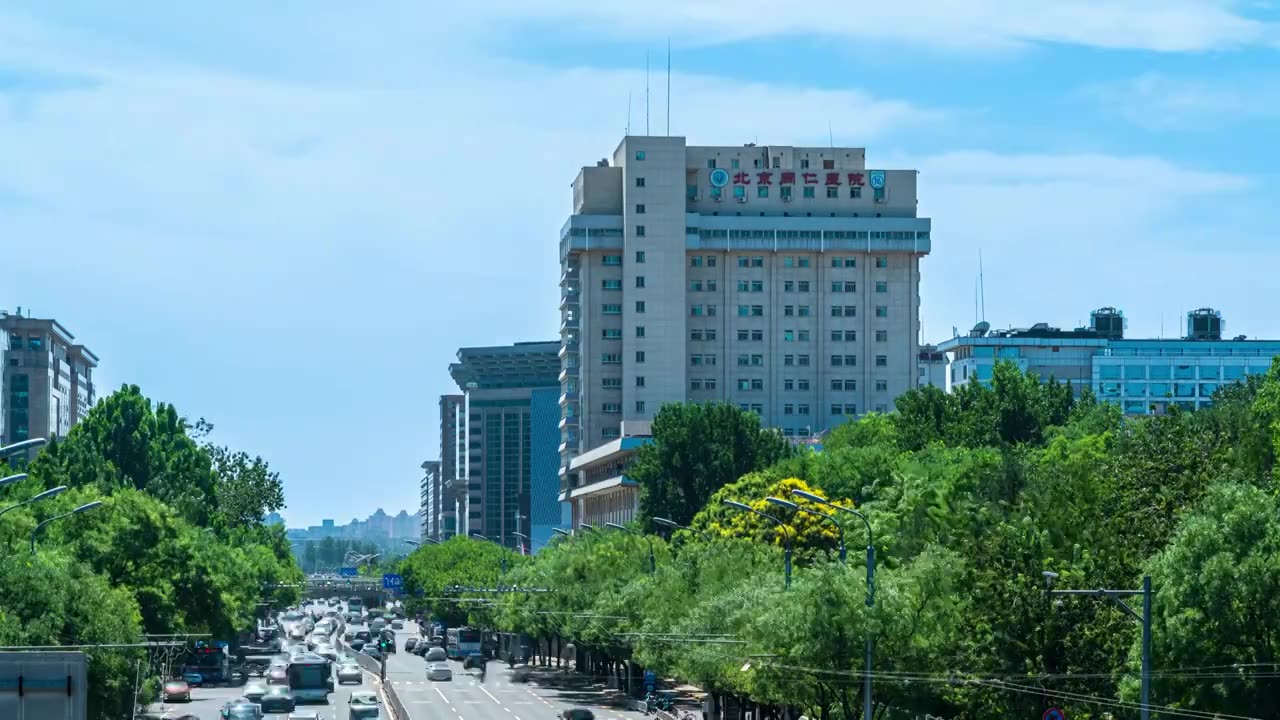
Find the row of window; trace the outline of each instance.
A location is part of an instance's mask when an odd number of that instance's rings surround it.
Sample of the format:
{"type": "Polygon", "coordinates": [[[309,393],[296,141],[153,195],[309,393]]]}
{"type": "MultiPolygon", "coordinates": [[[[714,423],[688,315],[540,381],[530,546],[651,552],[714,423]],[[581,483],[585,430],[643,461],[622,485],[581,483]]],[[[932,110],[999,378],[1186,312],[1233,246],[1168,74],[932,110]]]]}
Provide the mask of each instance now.
{"type": "MultiPolygon", "coordinates": [[[[690,281],[689,288],[691,292],[716,292],[718,288],[717,281],[713,279],[696,279],[690,281]]],[[[760,293],[764,292],[764,282],[759,280],[738,280],[736,289],[740,292],[760,293]]],[[[811,291],[811,282],[786,280],[783,284],[784,293],[807,293],[811,291]]],[[[831,293],[857,293],[857,281],[831,281],[831,293]]],[[[603,280],[602,287],[606,290],[622,290],[621,280],[603,280]]],[[[888,292],[888,281],[875,281],[875,292],[883,294],[888,292]]],[[[637,277],[637,287],[643,287],[643,277],[637,277]]]]}
{"type": "MultiPolygon", "coordinates": [[[[835,169],[834,159],[822,159],[822,165],[823,169],[835,169]]],[[[781,156],[773,156],[771,167],[778,170],[781,166],[781,156]]],[[[800,158],[800,169],[810,169],[810,161],[806,158],[800,158]]],[[[758,169],[764,167],[763,162],[761,158],[753,158],[753,167],[758,169]]],[[[707,162],[708,169],[715,169],[718,161],[714,158],[709,158],[707,162]]],[[[739,161],[736,157],[731,160],[731,169],[740,169],[739,161]]],[[[641,161],[645,159],[645,155],[644,151],[636,151],[636,159],[641,161]]]]}
{"type": "MultiPolygon", "coordinates": [[[[43,335],[30,335],[26,337],[26,350],[39,350],[43,349],[44,343],[43,335]]],[[[10,333],[9,338],[9,349],[15,351],[24,349],[24,338],[21,334],[15,333],[10,333]]]]}
{"type": "MultiPolygon", "coordinates": [[[[714,304],[696,304],[690,306],[690,316],[697,317],[710,317],[717,316],[718,306],[714,304]]],[[[782,314],[787,317],[811,317],[811,305],[784,305],[782,314]]],[[[764,317],[764,305],[737,305],[737,313],[738,317],[764,317]]],[[[832,317],[857,317],[857,307],[853,305],[832,305],[830,313],[832,317]]],[[[603,314],[621,314],[621,305],[616,304],[603,304],[603,314]]],[[[875,309],[875,318],[888,318],[888,307],[884,305],[877,305],[875,309]]]]}
{"type": "MultiPolygon", "coordinates": [[[[741,255],[736,258],[738,268],[764,268],[764,256],[751,256],[741,255]]],[[[717,267],[717,255],[694,255],[689,257],[690,267],[717,267]]],[[[831,268],[857,268],[857,256],[830,256],[830,264],[831,268]]],[[[783,256],[783,266],[787,268],[810,268],[810,256],[783,256]]],[[[875,267],[881,269],[888,268],[888,256],[875,256],[875,267]]],[[[606,260],[611,257],[617,257],[617,264],[621,264],[621,256],[605,256],[606,260]]],[[[787,231],[802,235],[808,231],[787,231]]],[[[778,237],[782,237],[784,233],[779,231],[778,237]]],[[[710,232],[727,232],[725,231],[706,231],[710,232]]]]}
{"type": "MultiPolygon", "coordinates": [[[[622,404],[614,402],[606,402],[602,404],[602,412],[606,414],[620,414],[622,410],[622,404]]],[[[635,401],[635,413],[645,413],[645,401],[635,401]]]]}
{"type": "MultiPolygon", "coordinates": [[[[686,227],[686,235],[695,235],[704,240],[844,240],[900,240],[929,239],[929,231],[876,231],[770,230],[734,230],[686,227]]],[[[620,234],[615,230],[608,236],[616,237],[620,234]]],[[[856,267],[856,263],[851,262],[844,267],[856,267]]],[[[833,262],[831,267],[842,267],[833,262]]]]}
{"type": "MultiPolygon", "coordinates": [[[[1155,380],[1189,380],[1193,379],[1216,380],[1242,380],[1251,370],[1244,365],[1180,364],[1154,364],[1150,365],[1132,364],[1098,366],[1101,380],[1120,380],[1123,366],[1123,379],[1130,380],[1150,379],[1155,380]]],[[[1253,372],[1266,371],[1255,368],[1253,372]]]]}

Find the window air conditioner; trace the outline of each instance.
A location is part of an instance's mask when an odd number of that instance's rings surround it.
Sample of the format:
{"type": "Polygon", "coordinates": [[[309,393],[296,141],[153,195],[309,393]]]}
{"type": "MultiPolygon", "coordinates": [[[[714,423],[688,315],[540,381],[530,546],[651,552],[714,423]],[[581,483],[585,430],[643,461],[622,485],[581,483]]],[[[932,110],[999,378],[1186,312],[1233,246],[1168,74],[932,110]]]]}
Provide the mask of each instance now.
{"type": "Polygon", "coordinates": [[[747,199],[744,197],[738,197],[736,202],[742,203],[746,203],[747,199]]]}

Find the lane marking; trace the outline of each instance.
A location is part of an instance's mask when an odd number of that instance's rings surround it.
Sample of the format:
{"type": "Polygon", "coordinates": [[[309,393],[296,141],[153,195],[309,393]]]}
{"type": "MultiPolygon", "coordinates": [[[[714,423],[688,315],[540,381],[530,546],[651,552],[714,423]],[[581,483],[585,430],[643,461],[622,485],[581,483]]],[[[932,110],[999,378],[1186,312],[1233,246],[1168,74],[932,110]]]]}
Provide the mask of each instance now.
{"type": "Polygon", "coordinates": [[[439,688],[432,686],[435,691],[441,698],[445,703],[449,704],[449,700],[439,688]]]}
{"type": "Polygon", "coordinates": [[[483,692],[496,703],[501,705],[501,701],[500,701],[486,689],[482,686],[479,686],[479,689],[483,692]]]}

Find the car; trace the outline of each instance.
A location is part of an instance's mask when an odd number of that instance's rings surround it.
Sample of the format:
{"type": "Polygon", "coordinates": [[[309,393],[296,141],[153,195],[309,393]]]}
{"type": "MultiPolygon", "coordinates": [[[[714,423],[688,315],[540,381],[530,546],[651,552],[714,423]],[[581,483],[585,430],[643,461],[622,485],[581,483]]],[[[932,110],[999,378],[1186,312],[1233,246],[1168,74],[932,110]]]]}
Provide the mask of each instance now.
{"type": "Polygon", "coordinates": [[[419,656],[424,656],[431,646],[424,640],[419,640],[412,650],[412,654],[419,656]]]}
{"type": "Polygon", "coordinates": [[[271,686],[266,694],[261,698],[259,705],[264,713],[290,712],[294,710],[295,704],[288,686],[278,686],[271,686]]]}
{"type": "Polygon", "coordinates": [[[405,640],[404,646],[404,651],[412,653],[415,647],[418,643],[418,638],[410,637],[405,640]]]}
{"type": "Polygon", "coordinates": [[[359,666],[353,663],[339,665],[337,672],[338,683],[343,684],[349,682],[353,682],[360,685],[363,681],[362,671],[359,666]]]}
{"type": "Polygon", "coordinates": [[[238,698],[225,704],[220,711],[220,717],[226,720],[261,720],[264,716],[260,707],[244,698],[238,698]]]}
{"type": "Polygon", "coordinates": [[[439,647],[430,647],[423,658],[429,663],[446,661],[448,659],[446,649],[439,647]]]}
{"type": "Polygon", "coordinates": [[[479,653],[472,653],[465,657],[463,661],[463,670],[472,669],[482,670],[485,666],[487,661],[484,656],[479,653]]]}
{"type": "Polygon", "coordinates": [[[527,682],[531,674],[531,668],[526,664],[521,663],[513,665],[510,669],[510,680],[513,682],[527,682]]]}
{"type": "Polygon", "coordinates": [[[379,701],[376,695],[369,691],[354,691],[348,700],[348,717],[353,720],[372,718],[376,719],[380,717],[379,701]]]}
{"type": "Polygon", "coordinates": [[[591,710],[584,708],[573,708],[561,712],[558,716],[562,720],[594,720],[595,716],[591,710]]]}
{"type": "Polygon", "coordinates": [[[288,715],[287,720],[320,720],[320,715],[312,710],[307,712],[294,712],[288,715]]]}
{"type": "Polygon", "coordinates": [[[331,661],[336,661],[337,657],[337,653],[336,649],[333,645],[326,643],[316,646],[314,653],[331,661]]]}
{"type": "Polygon", "coordinates": [[[164,684],[162,693],[164,702],[175,702],[180,701],[187,702],[191,702],[191,686],[184,680],[177,679],[168,681],[164,684]]]}
{"type": "Polygon", "coordinates": [[[288,686],[288,677],[287,666],[278,665],[274,665],[266,672],[266,679],[269,686],[284,685],[288,686]]]}
{"type": "Polygon", "coordinates": [[[261,680],[255,679],[246,683],[242,692],[243,696],[252,702],[259,702],[268,691],[268,685],[261,680]]]}
{"type": "Polygon", "coordinates": [[[349,641],[348,646],[353,650],[358,652],[364,649],[366,642],[357,638],[349,641]]]}
{"type": "Polygon", "coordinates": [[[402,620],[398,619],[394,619],[391,623],[391,628],[394,629],[399,630],[404,628],[404,624],[402,620]]]}
{"type": "Polygon", "coordinates": [[[366,629],[362,629],[360,630],[356,630],[353,636],[353,640],[358,640],[367,644],[372,639],[372,635],[370,631],[366,629]]]}
{"type": "Polygon", "coordinates": [[[364,646],[361,650],[362,653],[374,659],[379,661],[384,659],[384,655],[377,645],[371,643],[364,646]]]}
{"type": "Polygon", "coordinates": [[[448,664],[444,662],[439,662],[428,665],[427,675],[428,681],[451,681],[452,677],[452,672],[448,664]]]}

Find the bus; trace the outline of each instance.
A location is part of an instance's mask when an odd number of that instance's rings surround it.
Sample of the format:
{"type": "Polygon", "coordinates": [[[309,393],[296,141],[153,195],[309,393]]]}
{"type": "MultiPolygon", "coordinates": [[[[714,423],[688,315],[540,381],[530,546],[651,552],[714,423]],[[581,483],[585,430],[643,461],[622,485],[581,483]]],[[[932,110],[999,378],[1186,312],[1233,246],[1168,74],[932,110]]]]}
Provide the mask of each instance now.
{"type": "Polygon", "coordinates": [[[347,606],[348,612],[356,614],[358,616],[362,614],[364,609],[364,603],[362,598],[358,596],[353,596],[347,599],[347,606]]]}
{"type": "Polygon", "coordinates": [[[213,684],[228,683],[232,680],[230,657],[226,642],[219,641],[211,645],[198,640],[187,659],[183,664],[182,675],[190,684],[213,684]]]}
{"type": "Polygon", "coordinates": [[[482,636],[479,630],[470,627],[450,628],[447,632],[447,655],[452,659],[461,659],[473,654],[481,653],[482,636]]]}
{"type": "Polygon", "coordinates": [[[287,671],[288,683],[294,702],[299,704],[312,702],[319,703],[327,703],[329,694],[334,691],[330,661],[323,657],[310,653],[303,653],[292,658],[289,662],[287,671]]]}

